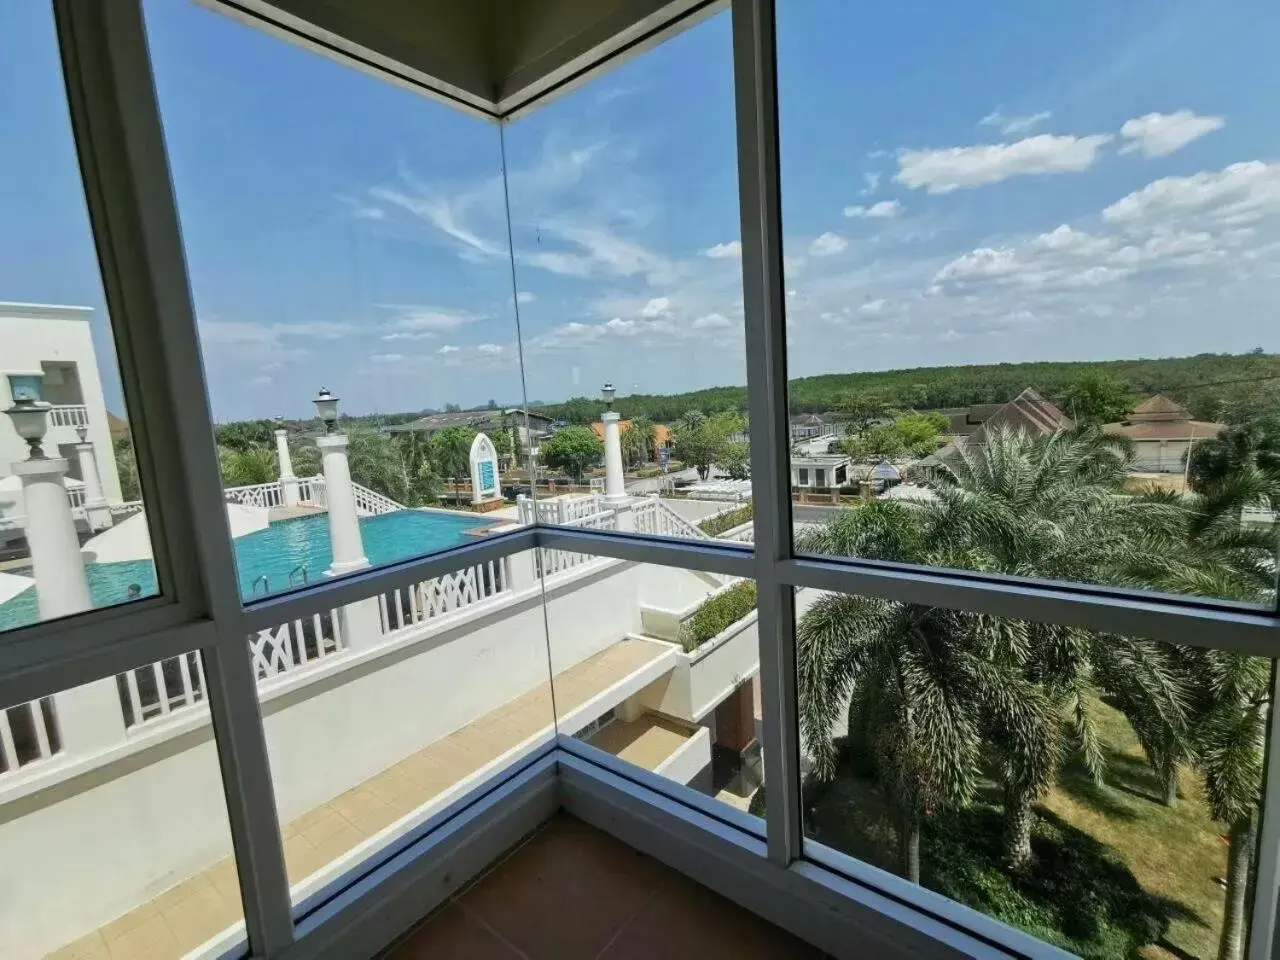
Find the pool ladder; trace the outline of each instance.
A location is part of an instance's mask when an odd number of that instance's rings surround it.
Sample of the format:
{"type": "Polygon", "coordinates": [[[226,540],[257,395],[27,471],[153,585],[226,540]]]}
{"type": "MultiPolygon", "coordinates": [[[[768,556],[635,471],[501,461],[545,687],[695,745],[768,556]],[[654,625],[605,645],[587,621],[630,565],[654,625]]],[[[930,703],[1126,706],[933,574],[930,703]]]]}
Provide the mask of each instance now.
{"type": "Polygon", "coordinates": [[[269,579],[265,573],[254,580],[251,586],[252,596],[256,597],[258,594],[257,589],[260,582],[263,587],[263,595],[266,596],[270,594],[269,579]]]}
{"type": "Polygon", "coordinates": [[[303,563],[298,565],[289,572],[289,582],[291,586],[295,584],[295,576],[300,574],[300,581],[302,585],[306,585],[308,581],[308,571],[306,563],[303,563]]]}

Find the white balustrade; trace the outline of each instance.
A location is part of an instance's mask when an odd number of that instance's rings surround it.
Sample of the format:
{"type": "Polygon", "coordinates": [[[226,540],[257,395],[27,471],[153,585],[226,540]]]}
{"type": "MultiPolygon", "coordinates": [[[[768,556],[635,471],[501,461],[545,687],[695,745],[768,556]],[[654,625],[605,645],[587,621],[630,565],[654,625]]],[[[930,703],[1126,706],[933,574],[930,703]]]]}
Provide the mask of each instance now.
{"type": "MultiPolygon", "coordinates": [[[[224,493],[227,500],[249,506],[272,508],[285,506],[285,491],[279,480],[266,483],[226,488],[224,493]]],[[[375,516],[406,509],[403,505],[369,488],[352,483],[358,516],[375,516]]],[[[323,476],[297,479],[299,501],[313,506],[328,507],[327,490],[323,476]]]]}
{"type": "Polygon", "coordinates": [[[502,561],[488,561],[383,594],[379,598],[383,633],[388,634],[417,625],[493,598],[511,589],[508,568],[502,561]]]}
{"type": "Polygon", "coordinates": [[[0,778],[13,773],[34,763],[48,759],[61,750],[60,740],[53,703],[48,697],[0,710],[0,778]]]}
{"type": "Polygon", "coordinates": [[[325,615],[315,614],[307,620],[299,619],[271,628],[260,630],[249,641],[255,674],[259,682],[314,664],[341,651],[346,645],[339,625],[340,619],[336,610],[331,610],[325,615]]]}
{"type": "Polygon", "coordinates": [[[55,405],[50,408],[49,417],[50,425],[54,427],[88,427],[90,421],[86,405],[55,405]]]}
{"type": "Polygon", "coordinates": [[[689,539],[713,539],[701,529],[675,512],[670,506],[659,498],[651,497],[640,502],[633,507],[634,527],[635,532],[653,535],[689,539]]]}
{"type": "Polygon", "coordinates": [[[108,508],[113,518],[124,518],[143,511],[144,505],[142,500],[136,500],[132,501],[127,501],[116,504],[110,504],[108,508]]]}
{"type": "Polygon", "coordinates": [[[206,687],[201,658],[197,652],[190,652],[181,656],[169,658],[117,675],[117,682],[126,728],[136,728],[149,721],[169,716],[176,711],[191,707],[205,700],[206,687]]]}
{"type": "Polygon", "coordinates": [[[83,487],[67,488],[67,494],[68,500],[73,510],[84,507],[85,503],[85,493],[83,487]]]}

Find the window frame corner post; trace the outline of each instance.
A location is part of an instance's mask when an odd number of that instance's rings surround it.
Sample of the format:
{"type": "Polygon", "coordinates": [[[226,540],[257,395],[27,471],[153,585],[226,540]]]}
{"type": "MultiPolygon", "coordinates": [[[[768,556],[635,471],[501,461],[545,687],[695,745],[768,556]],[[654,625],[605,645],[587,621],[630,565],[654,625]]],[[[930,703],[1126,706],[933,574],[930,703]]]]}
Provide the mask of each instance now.
{"type": "Polygon", "coordinates": [[[785,304],[780,183],[774,0],[731,0],[748,401],[759,631],[763,753],[765,770],[767,838],[770,859],[784,867],[801,857],[803,840],[796,674],[794,589],[780,578],[779,564],[792,557],[785,304]]]}
{"type": "Polygon", "coordinates": [[[163,586],[188,622],[213,624],[209,644],[200,647],[249,944],[255,956],[276,957],[294,941],[294,926],[280,829],[254,672],[250,660],[230,532],[226,515],[196,321],[146,33],[141,0],[52,0],[72,131],[122,375],[131,421],[137,420],[137,454],[156,561],[163,586]]]}

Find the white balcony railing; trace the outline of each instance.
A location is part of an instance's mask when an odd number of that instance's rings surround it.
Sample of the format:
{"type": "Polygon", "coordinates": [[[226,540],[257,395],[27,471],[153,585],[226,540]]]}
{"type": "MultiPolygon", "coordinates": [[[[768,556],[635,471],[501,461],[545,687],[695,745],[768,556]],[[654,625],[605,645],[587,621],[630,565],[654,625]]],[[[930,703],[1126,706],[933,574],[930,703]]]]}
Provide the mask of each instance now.
{"type": "Polygon", "coordinates": [[[118,675],[117,681],[126,728],[137,728],[148,721],[168,716],[175,711],[194,706],[205,699],[205,683],[201,658],[197,653],[192,652],[137,668],[118,675]]]}
{"type": "Polygon", "coordinates": [[[50,425],[54,427],[88,427],[90,422],[86,405],[76,405],[53,405],[50,410],[50,425]]]}
{"type": "Polygon", "coordinates": [[[510,557],[472,566],[381,595],[379,601],[381,621],[384,634],[391,634],[489,600],[511,589],[510,557]]]}
{"type": "Polygon", "coordinates": [[[57,726],[52,701],[47,698],[0,710],[0,776],[11,774],[34,763],[51,758],[60,749],[57,726]]]}
{"type": "Polygon", "coordinates": [[[712,539],[704,531],[677,513],[664,500],[654,497],[645,500],[633,508],[635,523],[634,530],[639,533],[687,539],[712,539]]]}

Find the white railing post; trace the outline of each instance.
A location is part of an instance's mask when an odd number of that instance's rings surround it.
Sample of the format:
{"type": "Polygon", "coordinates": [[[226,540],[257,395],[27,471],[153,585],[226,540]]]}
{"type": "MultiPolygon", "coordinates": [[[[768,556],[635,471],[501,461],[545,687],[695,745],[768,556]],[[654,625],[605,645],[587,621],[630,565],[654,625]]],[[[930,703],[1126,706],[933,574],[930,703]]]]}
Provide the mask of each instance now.
{"type": "Polygon", "coordinates": [[[294,475],[288,443],[288,431],[283,429],[276,429],[274,433],[276,443],[279,474],[279,481],[282,492],[283,506],[288,507],[295,507],[299,501],[298,478],[294,475]]]}
{"type": "Polygon", "coordinates": [[[127,736],[125,720],[115,675],[55,694],[53,698],[56,721],[58,725],[63,752],[72,756],[83,756],[98,753],[124,742],[127,736]]]}

